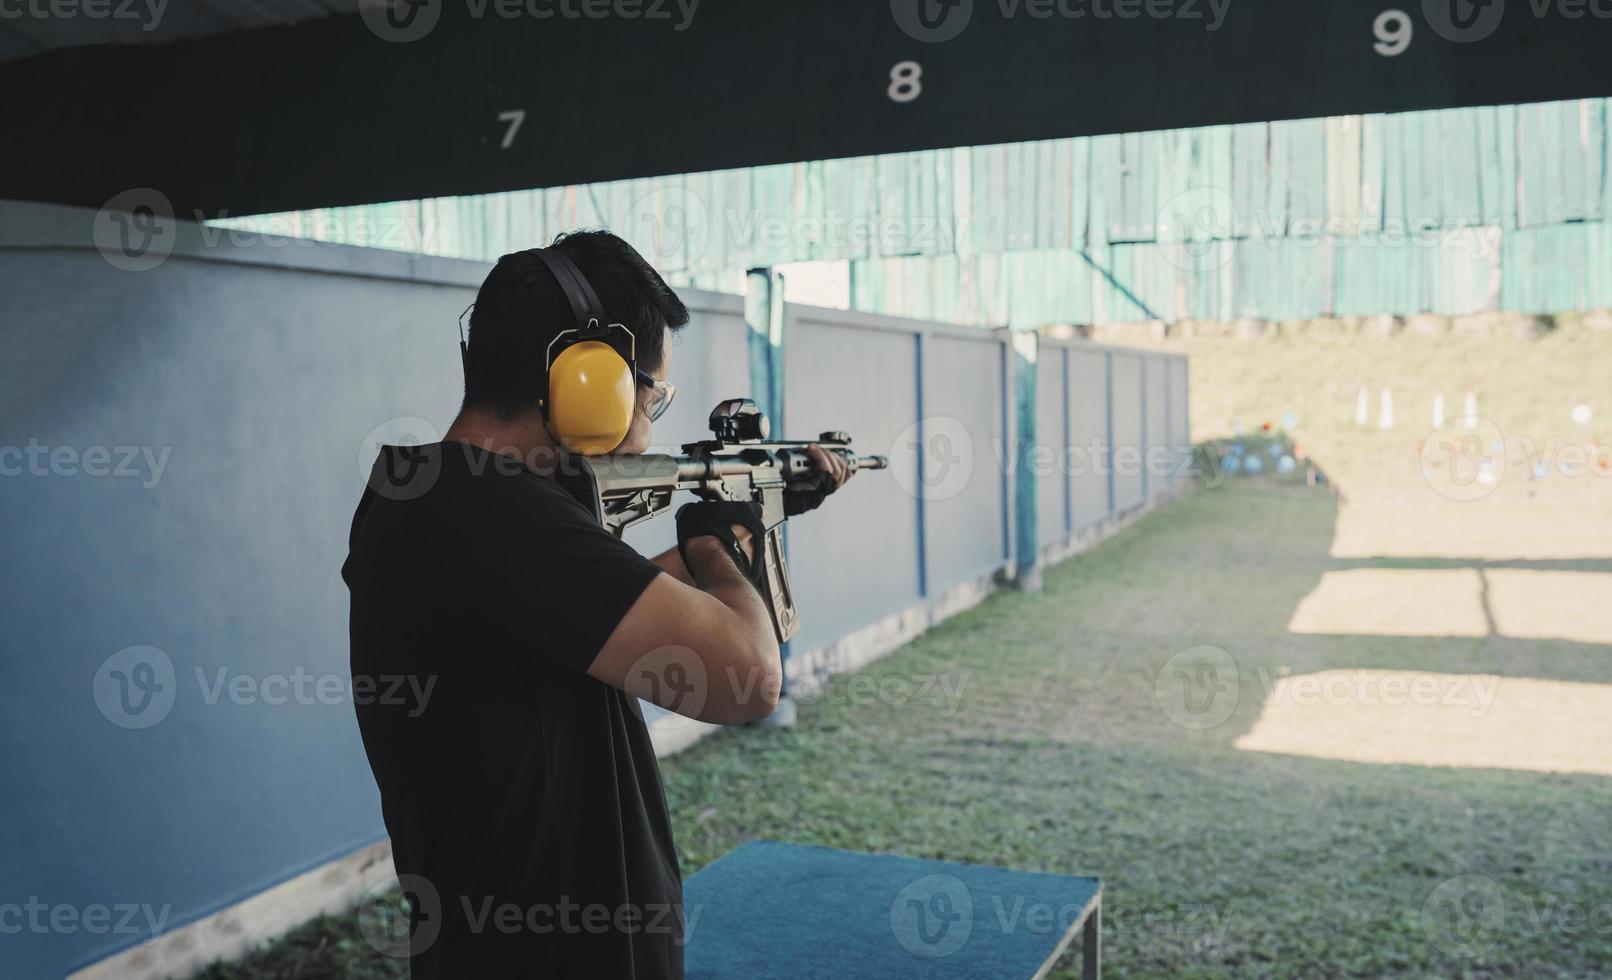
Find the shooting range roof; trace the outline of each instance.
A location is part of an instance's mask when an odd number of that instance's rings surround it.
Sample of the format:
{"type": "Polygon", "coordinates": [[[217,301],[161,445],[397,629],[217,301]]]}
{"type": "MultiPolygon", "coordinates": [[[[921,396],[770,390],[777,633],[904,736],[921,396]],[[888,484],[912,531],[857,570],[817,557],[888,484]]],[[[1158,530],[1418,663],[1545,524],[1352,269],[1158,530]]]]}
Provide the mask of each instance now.
{"type": "Polygon", "coordinates": [[[92,0],[113,9],[163,10],[149,34],[132,44],[129,26],[82,15],[91,0],[18,0],[29,16],[4,20],[0,107],[15,152],[0,175],[0,197],[99,207],[131,188],[155,188],[183,215],[210,217],[481,193],[947,147],[1346,114],[1521,103],[1612,94],[1603,52],[1612,47],[1612,19],[1547,2],[1452,6],[1434,0],[1385,11],[1382,0],[1063,0],[1059,4],[981,0],[822,0],[792,4],[731,0],[399,0],[396,9],[353,0],[92,0]]]}
{"type": "MultiPolygon", "coordinates": [[[[29,0],[23,0],[21,15],[0,19],[0,64],[54,51],[106,44],[157,44],[255,28],[288,25],[317,18],[357,12],[360,0],[142,0],[105,0],[104,13],[91,16],[91,4],[76,5],[76,16],[29,16],[29,0]],[[161,15],[152,14],[156,3],[162,3],[161,15]]],[[[36,10],[49,0],[30,0],[36,10]]]]}

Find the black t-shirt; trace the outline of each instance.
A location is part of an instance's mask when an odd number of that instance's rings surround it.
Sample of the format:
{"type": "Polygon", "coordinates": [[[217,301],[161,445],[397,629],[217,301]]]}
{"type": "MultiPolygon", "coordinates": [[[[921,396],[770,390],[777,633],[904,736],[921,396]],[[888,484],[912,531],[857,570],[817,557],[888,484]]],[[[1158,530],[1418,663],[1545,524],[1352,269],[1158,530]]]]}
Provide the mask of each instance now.
{"type": "Polygon", "coordinates": [[[459,980],[502,977],[654,979],[683,977],[681,880],[655,755],[636,699],[584,673],[606,639],[660,569],[606,531],[557,484],[508,458],[452,442],[423,447],[384,447],[354,518],[343,576],[351,594],[350,639],[356,713],[393,846],[395,869],[416,907],[410,965],[413,977],[459,980]]]}

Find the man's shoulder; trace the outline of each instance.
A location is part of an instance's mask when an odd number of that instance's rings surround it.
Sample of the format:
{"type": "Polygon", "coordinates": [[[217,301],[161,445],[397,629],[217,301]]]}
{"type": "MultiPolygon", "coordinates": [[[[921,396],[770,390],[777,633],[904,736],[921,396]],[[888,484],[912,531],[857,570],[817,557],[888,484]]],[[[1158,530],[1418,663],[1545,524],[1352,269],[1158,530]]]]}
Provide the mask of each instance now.
{"type": "Polygon", "coordinates": [[[403,513],[424,518],[447,515],[473,520],[494,513],[505,519],[507,508],[516,508],[531,520],[590,520],[587,509],[552,478],[538,472],[519,459],[464,443],[445,442],[416,446],[381,446],[367,485],[375,499],[423,506],[396,508],[403,513]]]}

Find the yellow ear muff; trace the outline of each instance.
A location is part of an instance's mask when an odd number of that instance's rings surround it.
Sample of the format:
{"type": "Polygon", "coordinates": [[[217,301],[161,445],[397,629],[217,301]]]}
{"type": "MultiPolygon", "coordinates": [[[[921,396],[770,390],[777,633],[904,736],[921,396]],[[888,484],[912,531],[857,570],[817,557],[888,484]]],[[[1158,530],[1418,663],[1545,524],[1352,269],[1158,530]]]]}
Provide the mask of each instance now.
{"type": "Polygon", "coordinates": [[[600,455],[614,450],[622,441],[632,423],[636,400],[636,385],[633,371],[626,360],[611,345],[598,341],[581,341],[566,348],[555,358],[549,369],[548,386],[548,426],[551,433],[568,451],[583,455],[600,455]]]}

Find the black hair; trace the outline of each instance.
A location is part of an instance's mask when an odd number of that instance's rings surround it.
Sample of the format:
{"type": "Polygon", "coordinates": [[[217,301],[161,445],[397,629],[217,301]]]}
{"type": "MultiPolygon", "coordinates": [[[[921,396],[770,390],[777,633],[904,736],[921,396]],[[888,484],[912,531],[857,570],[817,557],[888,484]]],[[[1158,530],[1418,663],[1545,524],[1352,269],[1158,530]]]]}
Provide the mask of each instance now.
{"type": "MultiPolygon", "coordinates": [[[[571,306],[547,265],[532,249],[502,255],[480,287],[470,319],[467,351],[464,359],[465,383],[464,408],[485,411],[504,422],[537,409],[547,346],[560,331],[578,325],[571,306]]],[[[570,232],[557,237],[551,245],[572,260],[595,290],[608,321],[622,323],[634,333],[638,368],[653,372],[664,360],[666,332],[682,328],[690,318],[684,303],[630,244],[606,230],[570,232]]]]}

